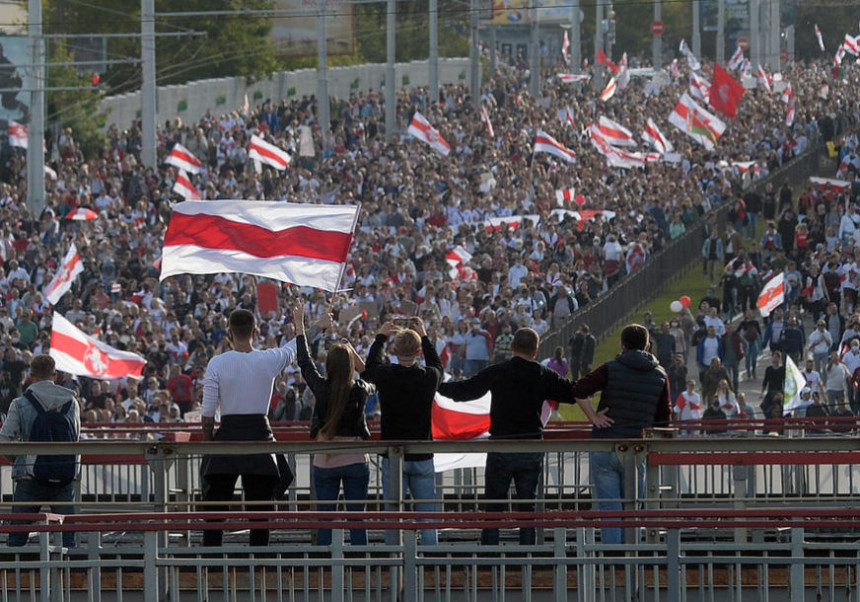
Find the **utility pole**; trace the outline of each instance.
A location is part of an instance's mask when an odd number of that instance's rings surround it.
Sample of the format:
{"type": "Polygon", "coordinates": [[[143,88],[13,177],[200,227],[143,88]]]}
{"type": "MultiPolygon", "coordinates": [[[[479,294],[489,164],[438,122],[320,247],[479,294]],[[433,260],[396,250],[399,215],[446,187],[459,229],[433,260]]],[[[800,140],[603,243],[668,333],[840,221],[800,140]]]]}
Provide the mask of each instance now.
{"type": "Polygon", "coordinates": [[[434,105],[438,104],[439,95],[438,70],[438,0],[429,0],[429,76],[428,80],[430,101],[434,105]]]}
{"type": "Polygon", "coordinates": [[[386,4],[387,8],[387,26],[386,39],[387,59],[384,96],[385,100],[385,118],[386,140],[391,143],[394,139],[394,133],[396,122],[396,94],[395,71],[395,56],[396,52],[395,41],[396,15],[396,7],[395,0],[387,0],[386,4]]]}
{"type": "Polygon", "coordinates": [[[156,73],[155,20],[155,13],[154,0],[141,0],[141,49],[142,71],[141,102],[141,116],[142,152],[141,157],[143,165],[154,169],[157,167],[156,148],[156,132],[155,132],[157,104],[156,73]]]}
{"type": "MultiPolygon", "coordinates": [[[[662,34],[653,36],[652,45],[652,57],[653,69],[656,72],[662,69],[662,34]]],[[[654,0],[653,9],[653,21],[661,21],[662,10],[661,0],[654,0]]]]}
{"type": "Polygon", "coordinates": [[[34,217],[39,218],[46,205],[45,193],[44,152],[44,43],[42,35],[42,15],[41,0],[29,0],[28,9],[28,32],[30,53],[30,121],[28,125],[27,152],[27,205],[34,217]]]}
{"type": "Polygon", "coordinates": [[[772,70],[775,72],[780,72],[781,36],[781,13],[779,0],[770,0],[770,15],[768,24],[770,29],[770,52],[772,70]]]}
{"type": "Polygon", "coordinates": [[[717,0],[717,23],[716,46],[716,59],[718,64],[725,67],[725,9],[724,0],[717,0]]]}
{"type": "Polygon", "coordinates": [[[580,0],[572,0],[571,11],[571,29],[570,50],[571,72],[577,74],[581,72],[582,65],[581,46],[581,26],[580,17],[581,13],[580,4],[580,0]]]}
{"type": "MultiPolygon", "coordinates": [[[[594,54],[594,67],[595,71],[594,82],[595,88],[600,91],[603,87],[604,67],[596,60],[599,53],[603,48],[603,17],[604,11],[603,0],[596,0],[596,18],[594,54]]],[[[659,3],[660,0],[656,0],[654,4],[659,3]]]]}
{"type": "Polygon", "coordinates": [[[478,14],[478,0],[470,0],[470,61],[471,73],[470,92],[474,109],[480,109],[481,66],[480,61],[479,34],[478,27],[479,23],[478,14]]]}
{"type": "Polygon", "coordinates": [[[761,61],[761,44],[760,35],[761,35],[759,22],[760,12],[760,0],[749,0],[749,18],[750,16],[749,27],[750,33],[749,37],[750,59],[752,69],[755,73],[761,61]]]}
{"type": "Polygon", "coordinates": [[[691,38],[692,44],[692,51],[696,57],[701,57],[701,13],[700,0],[692,0],[692,34],[691,38]]]}
{"type": "Polygon", "coordinates": [[[318,105],[318,117],[322,139],[321,141],[323,149],[329,148],[330,110],[328,87],[327,47],[326,12],[325,0],[317,0],[318,58],[318,85],[317,89],[318,105]]]}
{"type": "Polygon", "coordinates": [[[530,0],[530,19],[531,17],[530,30],[531,35],[529,47],[530,57],[530,92],[533,98],[537,99],[540,95],[541,60],[541,56],[539,40],[539,14],[537,0],[530,0]]]}

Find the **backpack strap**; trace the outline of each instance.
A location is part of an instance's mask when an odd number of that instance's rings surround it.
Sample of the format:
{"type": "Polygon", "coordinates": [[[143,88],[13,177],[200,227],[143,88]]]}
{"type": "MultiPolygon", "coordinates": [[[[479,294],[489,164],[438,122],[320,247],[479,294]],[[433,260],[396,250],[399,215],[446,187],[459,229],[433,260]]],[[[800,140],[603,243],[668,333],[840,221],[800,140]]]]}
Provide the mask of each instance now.
{"type": "Polygon", "coordinates": [[[38,399],[33,392],[28,389],[24,391],[23,395],[31,404],[36,410],[40,414],[46,413],[46,411],[38,399]]]}

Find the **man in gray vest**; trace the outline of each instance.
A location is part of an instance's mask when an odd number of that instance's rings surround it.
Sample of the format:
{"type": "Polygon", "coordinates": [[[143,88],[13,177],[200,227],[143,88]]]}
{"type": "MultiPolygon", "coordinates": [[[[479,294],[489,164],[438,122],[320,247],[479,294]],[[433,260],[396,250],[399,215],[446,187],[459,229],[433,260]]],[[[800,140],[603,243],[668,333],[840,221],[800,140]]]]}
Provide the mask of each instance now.
{"type": "MultiPolygon", "coordinates": [[[[621,354],[583,377],[575,384],[573,393],[577,403],[594,425],[591,438],[616,439],[642,438],[643,429],[657,426],[667,426],[671,420],[672,412],[667,374],[650,351],[650,343],[647,328],[634,324],[625,327],[621,334],[621,354]],[[590,397],[599,390],[603,392],[596,412],[592,407],[590,397]],[[607,418],[608,426],[596,426],[605,424],[607,418]]],[[[624,490],[623,465],[614,451],[590,453],[590,460],[595,497],[601,510],[622,510],[622,499],[634,497],[635,492],[624,490]]],[[[623,543],[623,529],[614,527],[601,529],[601,542],[610,544],[623,543]]],[[[639,491],[644,490],[644,463],[638,466],[639,491]]]]}

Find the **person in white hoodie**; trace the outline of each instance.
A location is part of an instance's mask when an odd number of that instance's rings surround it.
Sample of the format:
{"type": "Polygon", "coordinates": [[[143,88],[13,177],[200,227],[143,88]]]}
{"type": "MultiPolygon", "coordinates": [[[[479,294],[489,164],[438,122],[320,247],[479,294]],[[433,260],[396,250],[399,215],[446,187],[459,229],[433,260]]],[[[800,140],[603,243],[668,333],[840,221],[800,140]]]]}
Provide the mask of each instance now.
{"type": "MultiPolygon", "coordinates": [[[[30,441],[34,423],[39,414],[33,403],[39,403],[46,412],[65,411],[70,420],[72,441],[80,440],[80,403],[74,392],[53,382],[56,375],[54,358],[44,353],[34,356],[30,366],[30,375],[33,381],[23,396],[16,398],[10,406],[8,415],[0,430],[0,441],[30,441]]],[[[49,504],[52,512],[59,514],[74,514],[75,489],[73,480],[55,482],[38,479],[34,471],[37,455],[19,455],[14,458],[12,477],[15,483],[12,513],[38,513],[43,504],[49,504]]],[[[26,532],[14,532],[9,534],[7,543],[11,548],[25,545],[30,535],[26,532]]],[[[63,547],[75,547],[75,532],[63,532],[63,547]]],[[[74,476],[79,473],[79,457],[75,456],[74,476]]],[[[15,523],[26,524],[26,520],[15,523]]]]}

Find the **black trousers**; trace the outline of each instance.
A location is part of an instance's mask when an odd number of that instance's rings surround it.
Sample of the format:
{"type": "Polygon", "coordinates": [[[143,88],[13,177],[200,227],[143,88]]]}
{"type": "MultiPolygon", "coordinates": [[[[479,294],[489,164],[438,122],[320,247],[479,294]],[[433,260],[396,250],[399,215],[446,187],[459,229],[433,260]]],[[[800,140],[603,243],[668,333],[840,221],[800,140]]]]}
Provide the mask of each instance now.
{"type": "MultiPolygon", "coordinates": [[[[280,478],[268,475],[241,474],[244,494],[247,501],[270,501],[272,504],[255,505],[247,510],[261,512],[274,510],[274,501],[280,478]]],[[[210,474],[202,477],[202,497],[204,502],[225,502],[233,500],[236,481],[240,474],[210,474]]],[[[251,546],[267,546],[269,541],[269,529],[251,529],[249,542],[251,546]]],[[[209,529],[204,531],[203,540],[203,546],[221,546],[223,537],[223,531],[218,529],[209,529]]],[[[224,506],[208,506],[204,504],[202,509],[208,512],[222,512],[226,510],[224,506]]],[[[215,518],[211,522],[220,522],[215,518]]]]}

